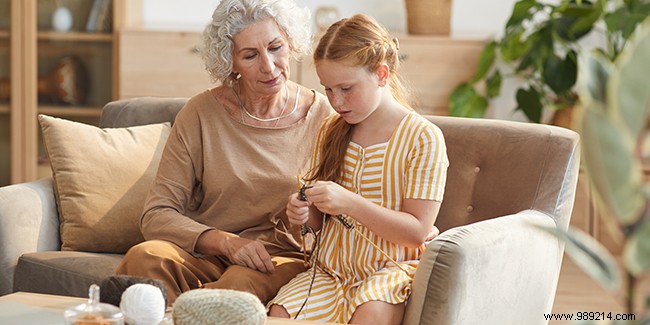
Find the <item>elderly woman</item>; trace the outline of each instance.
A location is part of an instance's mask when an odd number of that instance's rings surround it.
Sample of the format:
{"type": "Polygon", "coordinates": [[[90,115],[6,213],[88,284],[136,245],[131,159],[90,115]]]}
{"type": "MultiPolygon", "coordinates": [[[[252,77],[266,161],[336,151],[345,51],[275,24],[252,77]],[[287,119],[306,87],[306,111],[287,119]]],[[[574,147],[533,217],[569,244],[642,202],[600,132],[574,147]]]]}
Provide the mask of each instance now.
{"type": "Polygon", "coordinates": [[[146,240],[128,251],[116,273],[159,279],[166,284],[170,304],[183,292],[199,287],[236,289],[254,293],[264,302],[272,299],[281,286],[305,269],[300,251],[299,229],[289,227],[285,211],[286,197],[297,189],[296,176],[305,174],[316,134],[323,119],[333,111],[323,95],[290,81],[290,60],[311,50],[308,9],[298,7],[290,0],[222,0],[214,11],[211,22],[204,30],[202,55],[207,71],[221,85],[204,91],[192,97],[177,116],[162,157],[157,176],[152,185],[141,220],[141,230],[146,240]]]}

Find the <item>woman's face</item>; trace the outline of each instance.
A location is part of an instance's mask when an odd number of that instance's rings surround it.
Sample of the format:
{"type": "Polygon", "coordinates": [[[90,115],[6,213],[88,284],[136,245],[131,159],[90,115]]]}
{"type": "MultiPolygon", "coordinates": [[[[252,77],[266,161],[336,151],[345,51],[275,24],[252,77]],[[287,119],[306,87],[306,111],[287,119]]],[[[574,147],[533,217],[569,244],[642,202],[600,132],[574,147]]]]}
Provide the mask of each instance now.
{"type": "Polygon", "coordinates": [[[233,39],[234,44],[233,71],[239,73],[241,77],[239,82],[244,83],[247,89],[263,94],[274,94],[281,90],[290,75],[289,66],[290,54],[289,43],[273,19],[269,18],[265,20],[252,24],[237,34],[233,39]]]}
{"type": "Polygon", "coordinates": [[[349,124],[356,124],[361,122],[374,112],[379,105],[381,98],[377,74],[371,73],[365,69],[360,67],[355,67],[341,63],[329,60],[321,60],[316,63],[316,70],[321,83],[325,88],[325,92],[331,105],[342,118],[349,124]]]}

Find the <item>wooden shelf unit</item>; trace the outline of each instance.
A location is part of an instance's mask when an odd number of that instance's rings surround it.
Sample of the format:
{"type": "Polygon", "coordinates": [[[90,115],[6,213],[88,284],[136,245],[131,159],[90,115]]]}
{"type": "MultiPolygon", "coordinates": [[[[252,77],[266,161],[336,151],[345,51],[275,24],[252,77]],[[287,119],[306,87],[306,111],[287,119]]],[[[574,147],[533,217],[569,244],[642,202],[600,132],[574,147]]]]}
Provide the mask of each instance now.
{"type": "Polygon", "coordinates": [[[68,117],[99,117],[101,114],[102,107],[81,106],[77,106],[73,108],[57,106],[42,105],[39,109],[39,113],[53,116],[68,117]]]}
{"type": "Polygon", "coordinates": [[[108,13],[111,29],[96,31],[86,31],[86,23],[95,0],[0,0],[0,80],[10,80],[10,97],[0,101],[0,186],[34,180],[43,176],[42,172],[50,167],[41,163],[48,160],[40,136],[37,115],[44,114],[97,125],[102,105],[118,98],[119,76],[117,67],[119,63],[118,34],[126,23],[137,24],[141,19],[141,0],[101,0],[113,3],[108,13]],[[51,75],[65,56],[74,56],[81,62],[85,87],[87,91],[81,103],[66,103],[60,100],[53,100],[54,96],[39,88],[38,83],[55,76],[51,75]],[[58,6],[66,6],[72,15],[72,25],[68,31],[55,31],[51,20],[52,14],[58,6]]]}
{"type": "MultiPolygon", "coordinates": [[[[120,97],[125,98],[144,96],[191,96],[202,90],[213,86],[195,49],[200,41],[200,32],[141,29],[130,28],[120,32],[120,53],[119,75],[120,97]]],[[[448,96],[456,85],[463,81],[469,80],[476,70],[479,56],[485,43],[482,39],[403,35],[399,37],[400,49],[402,60],[402,76],[406,79],[414,93],[413,98],[417,98],[416,109],[425,114],[448,115],[448,96]]],[[[309,56],[298,62],[292,62],[290,79],[308,87],[324,92],[309,56]]]]}
{"type": "Polygon", "coordinates": [[[96,33],[74,32],[49,32],[38,32],[38,41],[59,41],[82,42],[103,42],[112,43],[114,38],[113,33],[96,33]]]}

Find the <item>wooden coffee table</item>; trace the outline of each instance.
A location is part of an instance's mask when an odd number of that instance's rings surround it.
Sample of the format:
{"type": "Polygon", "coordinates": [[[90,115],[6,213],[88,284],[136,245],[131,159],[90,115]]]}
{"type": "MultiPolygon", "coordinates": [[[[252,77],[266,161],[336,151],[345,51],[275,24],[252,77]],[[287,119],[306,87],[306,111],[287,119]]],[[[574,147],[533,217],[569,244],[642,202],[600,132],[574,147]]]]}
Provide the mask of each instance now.
{"type": "MultiPolygon", "coordinates": [[[[0,324],[7,325],[53,324],[64,324],[63,312],[68,308],[87,302],[88,299],[84,298],[21,292],[0,296],[0,324]]],[[[307,321],[293,320],[269,317],[265,325],[304,325],[325,324],[307,321]]]]}

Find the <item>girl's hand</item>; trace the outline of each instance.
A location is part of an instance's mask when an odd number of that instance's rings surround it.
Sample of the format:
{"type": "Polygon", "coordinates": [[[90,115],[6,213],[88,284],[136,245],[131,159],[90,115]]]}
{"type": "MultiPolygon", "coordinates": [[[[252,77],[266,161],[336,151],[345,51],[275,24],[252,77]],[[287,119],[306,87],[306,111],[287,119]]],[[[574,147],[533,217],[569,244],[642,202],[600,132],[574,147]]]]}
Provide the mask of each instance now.
{"type": "Polygon", "coordinates": [[[346,213],[349,208],[353,204],[354,198],[357,195],[338,184],[330,181],[318,181],[313,184],[313,186],[305,191],[308,197],[308,201],[315,205],[320,211],[334,216],[346,213]]]}
{"type": "Polygon", "coordinates": [[[298,193],[295,193],[289,196],[288,201],[286,208],[286,212],[289,222],[293,225],[302,225],[306,223],[309,219],[309,209],[310,203],[307,201],[302,201],[298,199],[298,193]]]}
{"type": "Polygon", "coordinates": [[[438,228],[435,226],[434,225],[432,231],[429,232],[426,239],[425,240],[424,244],[427,245],[431,243],[440,233],[438,228]]]}

